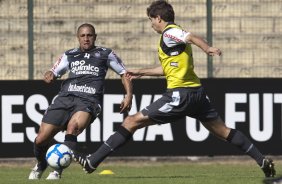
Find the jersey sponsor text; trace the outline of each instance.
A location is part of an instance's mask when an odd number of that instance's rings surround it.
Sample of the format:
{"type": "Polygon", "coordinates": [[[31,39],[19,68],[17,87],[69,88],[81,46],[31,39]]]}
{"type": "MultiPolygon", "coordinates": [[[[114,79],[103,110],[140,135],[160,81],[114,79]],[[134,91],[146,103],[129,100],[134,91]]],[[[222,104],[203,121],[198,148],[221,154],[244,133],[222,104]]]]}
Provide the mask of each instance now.
{"type": "Polygon", "coordinates": [[[99,71],[99,68],[89,64],[87,65],[85,65],[85,61],[83,60],[79,61],[76,61],[71,63],[71,72],[75,73],[76,75],[83,74],[88,74],[98,76],[99,74],[98,75],[99,71]]]}
{"type": "Polygon", "coordinates": [[[75,85],[71,84],[70,84],[68,90],[69,91],[83,92],[84,93],[94,94],[96,93],[96,89],[92,87],[90,87],[86,85],[79,85],[81,86],[74,84],[75,85]]]}

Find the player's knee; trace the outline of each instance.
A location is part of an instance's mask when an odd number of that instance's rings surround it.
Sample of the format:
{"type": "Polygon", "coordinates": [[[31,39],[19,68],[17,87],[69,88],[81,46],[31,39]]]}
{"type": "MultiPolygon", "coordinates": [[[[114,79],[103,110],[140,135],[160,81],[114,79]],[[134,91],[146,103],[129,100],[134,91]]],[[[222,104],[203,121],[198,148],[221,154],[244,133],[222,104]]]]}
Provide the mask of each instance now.
{"type": "Polygon", "coordinates": [[[127,116],[124,121],[122,125],[126,128],[130,130],[136,131],[135,130],[139,129],[139,127],[140,123],[139,123],[137,118],[134,116],[127,116]]]}
{"type": "Polygon", "coordinates": [[[45,137],[43,137],[39,135],[38,135],[35,140],[34,143],[36,146],[42,146],[46,144],[46,140],[43,138],[45,137]]]}
{"type": "Polygon", "coordinates": [[[76,123],[69,123],[67,127],[67,131],[70,132],[74,132],[78,127],[76,123]]]}
{"type": "Polygon", "coordinates": [[[132,126],[130,122],[132,121],[132,117],[131,116],[127,116],[124,120],[122,124],[124,127],[128,127],[132,126]]]}
{"type": "Polygon", "coordinates": [[[69,123],[67,127],[67,134],[78,135],[83,131],[83,127],[82,126],[80,127],[78,123],[79,122],[75,122],[73,123],[69,123]]]}

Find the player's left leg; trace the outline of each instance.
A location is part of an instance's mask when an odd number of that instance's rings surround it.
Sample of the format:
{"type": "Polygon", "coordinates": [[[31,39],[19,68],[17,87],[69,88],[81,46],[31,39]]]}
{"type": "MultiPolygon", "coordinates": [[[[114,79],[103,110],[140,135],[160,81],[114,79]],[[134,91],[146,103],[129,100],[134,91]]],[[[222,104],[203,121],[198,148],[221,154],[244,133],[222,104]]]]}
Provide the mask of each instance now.
{"type": "MultiPolygon", "coordinates": [[[[92,115],[90,113],[82,111],[77,111],[79,112],[75,112],[69,121],[67,127],[64,143],[66,145],[74,152],[78,151],[77,150],[77,137],[85,128],[89,126],[92,115]]],[[[45,179],[50,180],[56,180],[61,178],[63,170],[61,169],[57,170],[55,170],[49,173],[48,177],[45,179]]]]}
{"type": "Polygon", "coordinates": [[[73,151],[76,151],[77,149],[77,136],[87,127],[88,127],[91,122],[90,121],[92,117],[92,116],[90,113],[82,111],[77,111],[79,112],[74,113],[69,122],[67,126],[67,128],[64,143],[65,144],[73,151]]]}
{"type": "Polygon", "coordinates": [[[94,103],[78,97],[74,97],[73,99],[75,104],[71,113],[71,117],[67,125],[65,138],[64,143],[66,145],[74,152],[77,151],[77,137],[81,132],[82,134],[83,130],[89,126],[101,112],[101,107],[99,103],[94,103]]]}
{"type": "Polygon", "coordinates": [[[274,165],[271,159],[267,158],[265,158],[262,154],[257,148],[241,131],[233,129],[228,128],[219,116],[217,119],[206,122],[202,124],[212,133],[216,136],[236,146],[241,150],[253,158],[262,169],[265,174],[266,177],[274,177],[275,173],[274,165]]]}

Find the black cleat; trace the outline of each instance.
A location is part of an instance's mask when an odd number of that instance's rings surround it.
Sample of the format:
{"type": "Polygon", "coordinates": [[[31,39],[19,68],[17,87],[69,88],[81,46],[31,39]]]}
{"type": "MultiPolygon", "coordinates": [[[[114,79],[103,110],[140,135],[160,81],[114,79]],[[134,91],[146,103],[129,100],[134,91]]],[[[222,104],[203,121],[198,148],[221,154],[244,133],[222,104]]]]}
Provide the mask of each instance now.
{"type": "Polygon", "coordinates": [[[79,163],[83,168],[84,171],[89,174],[95,171],[97,169],[95,168],[90,164],[90,160],[87,158],[91,155],[82,154],[84,153],[73,152],[72,155],[74,161],[79,163]]]}
{"type": "Polygon", "coordinates": [[[268,178],[264,179],[264,184],[282,184],[282,177],[280,176],[281,177],[273,178],[268,178]]]}
{"type": "Polygon", "coordinates": [[[274,177],[276,173],[275,168],[274,170],[274,165],[273,160],[268,158],[264,158],[263,160],[263,164],[262,164],[261,168],[263,171],[265,175],[265,177],[274,177]]]}

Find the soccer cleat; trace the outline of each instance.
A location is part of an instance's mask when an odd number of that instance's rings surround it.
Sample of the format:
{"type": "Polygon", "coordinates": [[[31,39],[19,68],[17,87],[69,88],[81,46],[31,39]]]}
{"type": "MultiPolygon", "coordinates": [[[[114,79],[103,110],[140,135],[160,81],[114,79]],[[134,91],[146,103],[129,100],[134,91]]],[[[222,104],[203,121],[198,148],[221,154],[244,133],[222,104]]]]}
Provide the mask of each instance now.
{"type": "Polygon", "coordinates": [[[35,180],[40,179],[45,169],[41,169],[37,166],[39,165],[37,163],[30,173],[29,178],[27,179],[31,180],[35,180]]]}
{"type": "Polygon", "coordinates": [[[50,172],[47,178],[45,179],[48,180],[59,180],[61,178],[62,170],[58,171],[56,171],[50,172]]]}
{"type": "Polygon", "coordinates": [[[264,182],[263,180],[264,184],[282,184],[282,177],[280,176],[281,177],[273,178],[268,178],[264,179],[264,182]]]}
{"type": "Polygon", "coordinates": [[[261,168],[263,171],[265,175],[265,177],[274,177],[276,173],[275,168],[274,170],[274,165],[273,160],[268,158],[264,158],[263,160],[263,164],[262,164],[261,168]]]}
{"type": "Polygon", "coordinates": [[[86,155],[82,153],[74,152],[72,152],[73,159],[74,161],[79,163],[83,168],[84,171],[89,174],[95,171],[97,169],[95,168],[90,164],[90,160],[87,158],[91,155],[86,155]]]}

